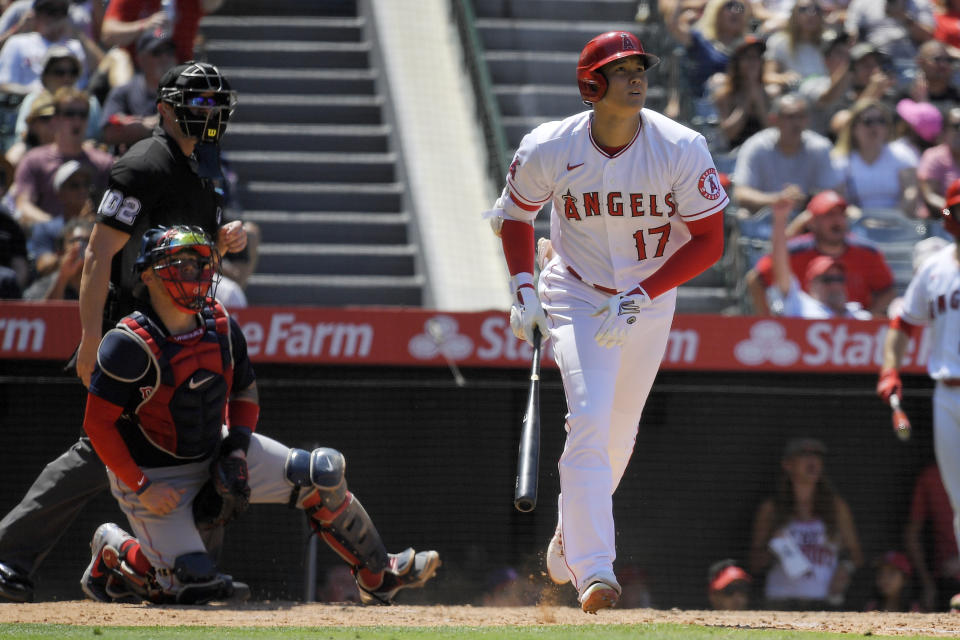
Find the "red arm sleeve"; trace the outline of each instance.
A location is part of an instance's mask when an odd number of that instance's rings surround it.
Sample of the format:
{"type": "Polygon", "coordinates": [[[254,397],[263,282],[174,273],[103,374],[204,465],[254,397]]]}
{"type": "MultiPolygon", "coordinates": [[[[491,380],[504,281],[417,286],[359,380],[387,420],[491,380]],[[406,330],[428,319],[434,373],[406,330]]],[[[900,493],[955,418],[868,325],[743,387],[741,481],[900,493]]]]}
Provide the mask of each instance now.
{"type": "MultiPolygon", "coordinates": [[[[724,236],[723,213],[714,215],[687,224],[692,235],[691,239],[678,250],[652,275],[639,284],[651,299],[655,298],[700,274],[716,262],[723,254],[724,236]]],[[[639,292],[635,290],[629,293],[639,292]]]]}
{"type": "Polygon", "coordinates": [[[501,229],[501,238],[503,249],[509,272],[511,276],[523,272],[534,274],[534,230],[531,224],[514,220],[504,219],[501,229]]]}
{"type": "Polygon", "coordinates": [[[116,421],[123,412],[123,408],[92,394],[88,394],[83,427],[100,459],[128,487],[139,494],[149,486],[149,481],[132,458],[115,425],[116,421]]]}

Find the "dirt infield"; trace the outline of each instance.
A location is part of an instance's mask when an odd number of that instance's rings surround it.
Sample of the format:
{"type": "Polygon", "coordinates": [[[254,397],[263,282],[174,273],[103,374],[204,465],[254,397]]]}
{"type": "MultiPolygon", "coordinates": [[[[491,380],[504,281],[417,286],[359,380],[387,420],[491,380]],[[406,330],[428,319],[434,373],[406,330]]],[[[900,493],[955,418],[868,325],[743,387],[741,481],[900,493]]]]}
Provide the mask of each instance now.
{"type": "Polygon", "coordinates": [[[191,625],[204,626],[485,626],[501,625],[526,626],[562,624],[603,624],[680,623],[747,628],[773,628],[881,635],[925,635],[945,637],[960,636],[960,614],[841,613],[813,612],[727,612],[636,609],[604,611],[595,616],[586,615],[573,607],[546,606],[507,608],[460,606],[416,606],[364,607],[355,605],[307,604],[292,602],[259,602],[228,606],[222,605],[167,607],[92,603],[87,600],[29,604],[0,603],[0,623],[48,623],[84,625],[163,626],[191,625]]]}

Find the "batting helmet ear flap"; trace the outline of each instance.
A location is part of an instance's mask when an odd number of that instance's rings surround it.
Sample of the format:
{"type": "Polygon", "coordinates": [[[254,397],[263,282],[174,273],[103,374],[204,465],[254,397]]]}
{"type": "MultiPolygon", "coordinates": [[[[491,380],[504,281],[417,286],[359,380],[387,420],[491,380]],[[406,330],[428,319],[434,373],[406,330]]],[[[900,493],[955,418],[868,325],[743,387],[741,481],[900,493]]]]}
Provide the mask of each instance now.
{"type": "Polygon", "coordinates": [[[598,71],[588,71],[581,74],[578,80],[579,89],[584,104],[590,105],[600,100],[606,92],[608,84],[604,75],[598,71]]]}

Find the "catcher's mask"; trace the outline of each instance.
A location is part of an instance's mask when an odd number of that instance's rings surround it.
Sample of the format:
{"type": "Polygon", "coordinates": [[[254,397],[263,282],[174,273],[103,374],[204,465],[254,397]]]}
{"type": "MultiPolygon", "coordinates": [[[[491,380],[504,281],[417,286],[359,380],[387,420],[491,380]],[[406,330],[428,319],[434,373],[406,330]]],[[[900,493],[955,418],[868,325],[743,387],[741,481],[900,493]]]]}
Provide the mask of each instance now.
{"type": "Polygon", "coordinates": [[[173,107],[177,123],[185,136],[196,139],[200,143],[218,143],[224,134],[228,122],[237,103],[236,93],[231,88],[229,83],[215,66],[207,63],[192,61],[173,67],[164,74],[159,83],[157,98],[158,102],[165,102],[173,107]]]}
{"type": "Polygon", "coordinates": [[[176,226],[168,228],[162,227],[151,229],[144,234],[140,252],[134,266],[138,274],[150,268],[160,280],[177,308],[187,313],[199,311],[208,297],[215,297],[216,285],[219,279],[220,257],[215,245],[201,228],[194,226],[176,226]]]}

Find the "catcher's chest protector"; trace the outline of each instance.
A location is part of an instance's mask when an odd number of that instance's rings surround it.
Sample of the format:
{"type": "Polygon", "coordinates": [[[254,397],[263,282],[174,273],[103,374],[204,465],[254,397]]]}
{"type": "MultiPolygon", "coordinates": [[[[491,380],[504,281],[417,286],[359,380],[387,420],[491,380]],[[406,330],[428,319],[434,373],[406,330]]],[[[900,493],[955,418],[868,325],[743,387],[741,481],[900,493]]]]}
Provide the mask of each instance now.
{"type": "Polygon", "coordinates": [[[195,338],[180,342],[169,339],[156,324],[141,312],[135,312],[120,322],[146,344],[159,372],[154,386],[140,388],[145,400],[136,411],[142,432],[159,449],[180,458],[199,458],[208,455],[220,440],[226,402],[232,385],[233,365],[228,317],[220,304],[215,301],[201,312],[203,326],[195,338]]]}

